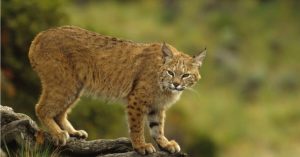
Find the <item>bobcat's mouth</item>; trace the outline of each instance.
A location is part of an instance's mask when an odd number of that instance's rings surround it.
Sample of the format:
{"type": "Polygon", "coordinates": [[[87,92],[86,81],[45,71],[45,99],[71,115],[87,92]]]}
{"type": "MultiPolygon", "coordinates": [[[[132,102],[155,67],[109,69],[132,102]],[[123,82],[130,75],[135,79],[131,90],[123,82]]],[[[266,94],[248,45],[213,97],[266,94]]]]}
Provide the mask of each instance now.
{"type": "Polygon", "coordinates": [[[175,84],[169,83],[163,83],[161,87],[163,88],[161,89],[167,90],[173,92],[179,92],[183,91],[186,87],[186,86],[179,85],[175,86],[173,85],[175,84]]]}
{"type": "Polygon", "coordinates": [[[180,85],[175,87],[174,85],[170,85],[169,88],[169,90],[174,91],[179,91],[179,92],[184,90],[185,88],[185,87],[180,85]]]}
{"type": "Polygon", "coordinates": [[[183,91],[185,89],[183,88],[168,88],[172,91],[183,91]]]}

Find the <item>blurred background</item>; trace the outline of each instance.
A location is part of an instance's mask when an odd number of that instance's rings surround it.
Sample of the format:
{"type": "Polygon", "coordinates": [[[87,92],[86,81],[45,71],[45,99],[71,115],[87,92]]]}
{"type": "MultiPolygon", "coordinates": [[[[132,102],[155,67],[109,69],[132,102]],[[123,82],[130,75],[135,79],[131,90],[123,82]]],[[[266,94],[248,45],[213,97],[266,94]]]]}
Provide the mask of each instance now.
{"type": "MultiPolygon", "coordinates": [[[[25,113],[36,119],[34,112],[34,108],[40,93],[40,83],[38,78],[31,68],[27,56],[30,44],[36,34],[41,31],[53,27],[64,25],[76,25],[103,34],[128,39],[139,42],[160,42],[165,41],[183,52],[190,54],[195,54],[205,46],[208,50],[208,55],[201,70],[202,78],[193,91],[185,91],[180,100],[167,112],[166,134],[168,138],[177,140],[184,151],[195,157],[300,157],[300,151],[300,15],[300,1],[296,0],[283,1],[279,0],[255,0],[247,1],[225,0],[191,0],[187,1],[173,0],[45,0],[3,0],[1,11],[1,104],[13,107],[15,111],[25,113]]],[[[70,121],[78,128],[87,130],[90,139],[103,138],[115,138],[128,135],[124,106],[117,103],[107,103],[91,98],[82,98],[80,102],[70,116],[70,121]]]]}

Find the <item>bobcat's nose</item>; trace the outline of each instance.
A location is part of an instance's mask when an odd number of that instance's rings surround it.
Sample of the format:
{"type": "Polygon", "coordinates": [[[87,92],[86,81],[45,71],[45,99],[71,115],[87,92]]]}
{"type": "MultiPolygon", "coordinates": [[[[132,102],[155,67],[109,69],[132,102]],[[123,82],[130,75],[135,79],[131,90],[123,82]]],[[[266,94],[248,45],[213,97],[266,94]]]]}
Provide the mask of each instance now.
{"type": "Polygon", "coordinates": [[[179,84],[181,83],[175,82],[171,84],[172,88],[178,91],[180,91],[185,90],[183,89],[186,88],[181,85],[179,84]]]}
{"type": "Polygon", "coordinates": [[[170,89],[173,90],[181,91],[185,89],[184,88],[181,84],[180,86],[180,83],[176,82],[174,82],[170,84],[170,89]]]}
{"type": "Polygon", "coordinates": [[[173,83],[173,84],[176,89],[180,84],[176,82],[173,83]]]}

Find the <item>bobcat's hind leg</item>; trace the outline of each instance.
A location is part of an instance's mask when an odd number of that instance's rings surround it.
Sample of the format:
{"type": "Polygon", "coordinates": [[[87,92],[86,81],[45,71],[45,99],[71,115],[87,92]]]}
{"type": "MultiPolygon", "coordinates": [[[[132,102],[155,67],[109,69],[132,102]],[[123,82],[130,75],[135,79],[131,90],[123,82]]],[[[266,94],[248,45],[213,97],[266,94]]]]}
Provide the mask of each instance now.
{"type": "Polygon", "coordinates": [[[63,112],[62,114],[58,115],[56,119],[58,123],[62,129],[67,131],[68,132],[70,136],[86,139],[88,136],[87,132],[83,130],[78,130],[74,129],[74,128],[67,118],[68,111],[63,112]]]}
{"type": "Polygon", "coordinates": [[[69,135],[67,131],[62,130],[56,122],[55,119],[58,113],[62,112],[63,101],[60,101],[58,100],[50,94],[51,92],[45,89],[44,89],[42,93],[42,95],[37,105],[36,106],[36,114],[39,119],[44,126],[48,129],[56,145],[65,145],[68,139],[69,139],[69,135]]]}
{"type": "MultiPolygon", "coordinates": [[[[39,101],[36,107],[36,113],[39,118],[44,125],[48,128],[50,133],[56,142],[56,144],[65,145],[69,137],[69,133],[74,133],[74,129],[75,130],[67,119],[65,114],[71,106],[79,96],[83,86],[83,83],[79,79],[75,71],[74,70],[74,66],[70,56],[67,55],[72,53],[66,52],[61,51],[60,47],[58,44],[57,47],[53,47],[48,49],[41,46],[34,46],[38,49],[32,49],[29,56],[32,64],[34,64],[34,68],[40,78],[42,85],[42,93],[39,101]]],[[[42,42],[47,42],[45,41],[39,41],[42,42]]]]}
{"type": "MultiPolygon", "coordinates": [[[[69,134],[77,131],[73,127],[66,119],[66,113],[78,97],[81,89],[77,83],[69,81],[72,79],[67,80],[62,80],[58,83],[62,83],[59,85],[57,84],[58,82],[46,80],[43,80],[43,89],[42,94],[38,103],[36,107],[36,113],[39,118],[43,124],[47,127],[54,140],[57,145],[65,145],[69,138],[69,134]]],[[[51,78],[50,76],[47,78],[51,78]]]]}

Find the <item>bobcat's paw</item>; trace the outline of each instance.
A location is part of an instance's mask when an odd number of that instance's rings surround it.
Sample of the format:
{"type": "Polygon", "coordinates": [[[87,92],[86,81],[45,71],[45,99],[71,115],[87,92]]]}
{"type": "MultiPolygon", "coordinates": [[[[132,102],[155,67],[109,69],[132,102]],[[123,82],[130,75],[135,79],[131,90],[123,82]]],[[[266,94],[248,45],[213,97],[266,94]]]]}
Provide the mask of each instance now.
{"type": "Polygon", "coordinates": [[[52,137],[54,141],[55,145],[60,146],[58,145],[62,146],[66,145],[67,140],[69,139],[69,135],[67,131],[62,131],[56,134],[52,135],[52,137]]]}
{"type": "Polygon", "coordinates": [[[71,135],[69,136],[81,138],[83,139],[86,139],[88,136],[87,132],[83,130],[77,130],[73,132],[68,133],[71,135]]]}
{"type": "Polygon", "coordinates": [[[180,152],[181,148],[180,150],[180,147],[176,141],[172,140],[171,141],[167,141],[169,142],[163,144],[159,144],[160,148],[169,152],[170,153],[175,153],[180,152]]]}
{"type": "Polygon", "coordinates": [[[144,155],[156,152],[156,151],[154,147],[151,143],[145,143],[144,145],[136,146],[134,148],[135,151],[143,155],[144,155]]]}

